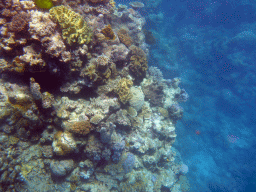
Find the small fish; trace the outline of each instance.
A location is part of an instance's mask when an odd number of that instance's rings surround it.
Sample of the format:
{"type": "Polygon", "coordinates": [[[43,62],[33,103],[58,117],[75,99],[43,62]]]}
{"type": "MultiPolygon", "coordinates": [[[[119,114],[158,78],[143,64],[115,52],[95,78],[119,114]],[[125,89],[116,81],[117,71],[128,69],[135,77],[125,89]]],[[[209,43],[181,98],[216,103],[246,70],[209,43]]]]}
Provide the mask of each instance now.
{"type": "Polygon", "coordinates": [[[195,130],[195,133],[198,135],[202,134],[201,133],[201,131],[199,130],[195,130]]]}

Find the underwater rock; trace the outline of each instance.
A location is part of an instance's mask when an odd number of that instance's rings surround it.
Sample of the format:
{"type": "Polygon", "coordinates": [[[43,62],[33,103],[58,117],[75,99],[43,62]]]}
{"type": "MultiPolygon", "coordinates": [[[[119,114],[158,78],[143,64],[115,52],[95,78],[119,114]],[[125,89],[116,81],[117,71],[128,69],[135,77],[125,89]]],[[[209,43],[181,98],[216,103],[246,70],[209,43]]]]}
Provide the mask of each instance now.
{"type": "Polygon", "coordinates": [[[56,58],[60,57],[60,60],[64,62],[68,62],[71,58],[71,56],[70,52],[66,51],[66,47],[62,39],[60,34],[58,33],[57,26],[51,19],[49,13],[43,13],[39,11],[36,11],[32,10],[31,13],[31,20],[29,23],[29,32],[32,38],[32,39],[40,41],[45,48],[47,53],[56,58]]]}
{"type": "Polygon", "coordinates": [[[84,153],[86,154],[87,158],[89,158],[91,161],[96,162],[100,161],[102,158],[102,152],[104,148],[103,144],[100,141],[95,135],[89,135],[88,142],[86,146],[85,145],[84,153]]]}
{"type": "Polygon", "coordinates": [[[74,166],[74,161],[70,159],[71,160],[63,160],[59,161],[57,160],[53,160],[50,165],[51,173],[52,171],[53,176],[58,177],[64,177],[73,170],[74,166]]]}
{"type": "Polygon", "coordinates": [[[54,151],[56,155],[63,156],[64,156],[76,151],[77,148],[76,143],[72,134],[73,133],[59,131],[54,135],[54,139],[52,144],[53,150],[54,151]]]}

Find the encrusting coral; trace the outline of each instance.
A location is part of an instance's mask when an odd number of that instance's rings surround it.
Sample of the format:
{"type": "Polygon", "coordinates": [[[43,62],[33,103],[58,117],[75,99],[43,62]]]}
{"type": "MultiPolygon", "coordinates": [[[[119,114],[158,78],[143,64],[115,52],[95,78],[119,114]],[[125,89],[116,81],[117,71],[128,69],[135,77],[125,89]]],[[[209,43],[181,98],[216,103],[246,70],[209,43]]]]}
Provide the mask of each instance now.
{"type": "Polygon", "coordinates": [[[81,15],[73,11],[62,5],[61,6],[57,6],[50,9],[49,13],[50,13],[51,18],[58,22],[62,29],[62,36],[65,41],[70,45],[74,44],[75,43],[82,44],[86,44],[90,43],[93,34],[91,29],[85,21],[81,15]]]}
{"type": "Polygon", "coordinates": [[[121,29],[117,32],[119,33],[117,33],[121,43],[122,43],[128,47],[130,47],[133,43],[132,39],[131,38],[128,33],[128,31],[124,29],[121,29]]]}

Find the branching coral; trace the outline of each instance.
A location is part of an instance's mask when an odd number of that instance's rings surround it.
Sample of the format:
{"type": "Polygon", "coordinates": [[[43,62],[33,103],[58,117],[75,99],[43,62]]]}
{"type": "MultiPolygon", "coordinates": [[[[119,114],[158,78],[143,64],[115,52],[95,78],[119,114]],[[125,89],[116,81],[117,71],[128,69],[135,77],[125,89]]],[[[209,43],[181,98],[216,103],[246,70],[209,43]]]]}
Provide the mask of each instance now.
{"type": "Polygon", "coordinates": [[[71,45],[75,43],[82,44],[86,44],[90,43],[93,34],[91,29],[84,20],[80,14],[76,13],[73,11],[62,5],[61,6],[57,6],[50,9],[50,14],[51,18],[58,22],[62,29],[62,36],[64,40],[66,40],[69,45],[71,45]]]}
{"type": "Polygon", "coordinates": [[[132,46],[130,47],[131,53],[129,68],[131,72],[136,78],[140,78],[144,77],[148,68],[146,55],[142,49],[138,47],[134,46],[132,46]]]}

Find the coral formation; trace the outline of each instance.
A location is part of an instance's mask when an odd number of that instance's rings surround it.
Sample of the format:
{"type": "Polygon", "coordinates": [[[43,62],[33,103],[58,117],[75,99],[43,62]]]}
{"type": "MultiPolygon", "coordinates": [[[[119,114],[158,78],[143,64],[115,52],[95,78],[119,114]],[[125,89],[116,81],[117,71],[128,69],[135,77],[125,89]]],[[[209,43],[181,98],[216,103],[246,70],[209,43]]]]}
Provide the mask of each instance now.
{"type": "Polygon", "coordinates": [[[73,137],[72,133],[59,131],[54,135],[54,139],[52,145],[54,153],[60,156],[64,156],[69,154],[75,151],[76,149],[76,143],[73,137]]]}
{"type": "Polygon", "coordinates": [[[43,188],[47,191],[152,191],[171,191],[183,189],[180,185],[188,185],[181,176],[181,159],[174,149],[173,144],[177,136],[175,129],[176,123],[182,117],[183,111],[178,102],[187,101],[188,95],[185,90],[179,88],[180,79],[165,80],[161,71],[155,67],[148,68],[147,58],[149,53],[147,44],[149,36],[143,29],[146,20],[138,11],[142,6],[139,2],[130,3],[131,9],[124,5],[119,5],[115,8],[115,0],[57,1],[45,0],[27,1],[3,0],[0,4],[1,10],[0,14],[1,34],[0,45],[1,49],[0,68],[0,119],[1,123],[0,130],[0,191],[12,191],[16,189],[23,191],[39,191],[43,188]]]}
{"type": "Polygon", "coordinates": [[[130,87],[134,84],[133,83],[131,80],[125,78],[122,78],[119,82],[117,86],[116,90],[115,90],[119,97],[120,101],[124,104],[128,102],[132,97],[132,95],[130,91],[130,87]]]}
{"type": "Polygon", "coordinates": [[[154,83],[147,85],[143,87],[143,91],[145,95],[145,98],[150,102],[152,106],[161,106],[163,102],[164,93],[163,90],[163,84],[157,84],[154,83]]]}
{"type": "Polygon", "coordinates": [[[145,75],[148,68],[146,55],[143,50],[138,47],[134,46],[132,46],[130,47],[131,53],[129,68],[132,74],[137,78],[143,78],[145,75]]]}
{"type": "Polygon", "coordinates": [[[102,35],[103,33],[105,37],[105,39],[110,40],[115,40],[116,38],[115,34],[114,33],[110,24],[106,26],[101,30],[102,35]]]}
{"type": "Polygon", "coordinates": [[[89,44],[92,38],[92,31],[88,25],[82,17],[82,16],[75,12],[62,5],[61,6],[57,6],[50,9],[49,13],[50,13],[51,18],[58,22],[62,29],[62,36],[65,41],[70,45],[75,44],[73,43],[84,44],[89,44]]]}
{"type": "Polygon", "coordinates": [[[73,133],[82,135],[86,135],[90,132],[92,128],[89,120],[83,120],[81,121],[71,121],[63,122],[63,128],[65,131],[73,133]]]}
{"type": "Polygon", "coordinates": [[[63,41],[62,40],[61,35],[58,33],[57,26],[50,18],[50,17],[49,13],[44,13],[37,11],[33,11],[32,9],[31,14],[31,20],[29,23],[29,32],[31,36],[34,40],[42,42],[42,46],[44,47],[46,52],[52,57],[61,57],[60,61],[67,62],[72,58],[69,57],[71,57],[70,53],[66,51],[66,47],[63,41]]]}
{"type": "Polygon", "coordinates": [[[28,25],[29,20],[30,16],[30,15],[24,12],[19,12],[21,13],[18,13],[14,16],[13,16],[11,21],[8,27],[10,31],[19,32],[25,29],[28,25]]]}
{"type": "Polygon", "coordinates": [[[132,96],[130,100],[129,101],[130,106],[134,108],[136,111],[140,111],[142,107],[144,104],[144,97],[145,97],[143,93],[143,92],[140,87],[131,87],[130,90],[130,92],[132,96]]]}
{"type": "Polygon", "coordinates": [[[131,38],[128,33],[128,31],[124,29],[120,29],[118,32],[118,36],[120,40],[120,42],[127,46],[128,47],[130,47],[133,43],[132,39],[131,38]]]}

